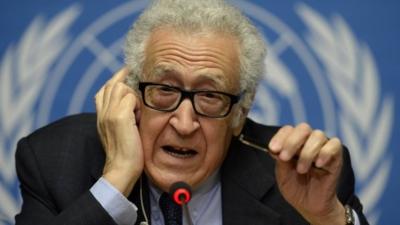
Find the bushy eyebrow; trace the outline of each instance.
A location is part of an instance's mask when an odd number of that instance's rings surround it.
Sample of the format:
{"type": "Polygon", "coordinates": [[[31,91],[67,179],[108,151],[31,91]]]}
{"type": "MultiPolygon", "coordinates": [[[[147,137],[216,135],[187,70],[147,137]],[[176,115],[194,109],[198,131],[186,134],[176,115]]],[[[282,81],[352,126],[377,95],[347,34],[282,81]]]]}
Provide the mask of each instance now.
{"type": "Polygon", "coordinates": [[[161,78],[161,77],[166,75],[167,74],[178,74],[175,69],[171,66],[163,65],[159,65],[153,68],[152,69],[149,74],[148,73],[149,78],[161,78]]]}
{"type": "MultiPolygon", "coordinates": [[[[152,68],[152,69],[148,75],[148,78],[159,79],[167,75],[180,75],[177,71],[173,66],[165,65],[157,65],[156,67],[152,68]]],[[[227,77],[221,74],[211,74],[206,73],[198,75],[198,79],[200,81],[205,80],[210,80],[216,83],[217,86],[223,88],[229,86],[230,82],[227,78],[227,77]]]]}
{"type": "Polygon", "coordinates": [[[216,83],[217,86],[223,88],[225,88],[229,86],[229,82],[227,78],[225,76],[218,74],[200,74],[198,79],[201,81],[204,80],[211,80],[216,83]]]}

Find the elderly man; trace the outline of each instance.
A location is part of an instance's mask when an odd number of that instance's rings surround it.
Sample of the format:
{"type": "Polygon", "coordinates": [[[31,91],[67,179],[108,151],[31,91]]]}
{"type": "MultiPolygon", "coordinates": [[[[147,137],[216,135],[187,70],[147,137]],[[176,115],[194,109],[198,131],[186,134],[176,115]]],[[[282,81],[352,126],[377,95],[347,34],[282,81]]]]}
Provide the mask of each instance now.
{"type": "Polygon", "coordinates": [[[330,224],[367,224],[360,202],[354,194],[354,178],[347,150],[343,150],[340,141],[336,138],[328,139],[322,131],[312,129],[306,124],[277,128],[257,124],[246,118],[264,67],[265,45],[255,27],[236,9],[219,0],[192,1],[188,0],[164,0],[154,2],[135,23],[127,36],[126,53],[126,67],[117,72],[98,92],[95,97],[97,116],[90,114],[73,116],[56,122],[33,133],[19,142],[17,153],[17,171],[20,179],[23,204],[21,212],[16,216],[16,224],[183,224],[214,224],[330,224]],[[184,181],[193,188],[193,198],[189,204],[190,219],[165,196],[171,185],[178,181],[184,181]],[[259,149],[268,149],[268,153],[259,149]]]}

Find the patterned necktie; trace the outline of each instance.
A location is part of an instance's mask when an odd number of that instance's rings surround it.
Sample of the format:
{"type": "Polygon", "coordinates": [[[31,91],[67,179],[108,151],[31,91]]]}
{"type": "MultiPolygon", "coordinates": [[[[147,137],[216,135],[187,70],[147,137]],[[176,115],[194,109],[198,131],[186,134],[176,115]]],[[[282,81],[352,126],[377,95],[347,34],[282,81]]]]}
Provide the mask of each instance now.
{"type": "Polygon", "coordinates": [[[160,198],[159,203],[160,208],[164,217],[165,225],[182,225],[182,210],[181,206],[175,203],[171,198],[168,193],[163,193],[160,198]]]}

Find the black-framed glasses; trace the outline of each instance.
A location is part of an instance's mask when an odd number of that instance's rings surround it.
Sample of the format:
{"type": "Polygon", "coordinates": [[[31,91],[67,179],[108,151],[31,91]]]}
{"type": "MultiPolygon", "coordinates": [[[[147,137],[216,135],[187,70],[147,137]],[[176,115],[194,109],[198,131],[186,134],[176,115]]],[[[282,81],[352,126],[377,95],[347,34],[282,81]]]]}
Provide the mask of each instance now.
{"type": "Polygon", "coordinates": [[[159,111],[170,112],[176,110],[185,98],[189,98],[196,113],[203,116],[213,118],[219,118],[227,116],[230,112],[233,105],[237,103],[240,99],[241,95],[233,95],[228,93],[217,91],[210,91],[206,90],[192,91],[184,90],[178,87],[162,84],[147,82],[139,82],[139,89],[141,92],[143,101],[146,106],[159,111]]]}

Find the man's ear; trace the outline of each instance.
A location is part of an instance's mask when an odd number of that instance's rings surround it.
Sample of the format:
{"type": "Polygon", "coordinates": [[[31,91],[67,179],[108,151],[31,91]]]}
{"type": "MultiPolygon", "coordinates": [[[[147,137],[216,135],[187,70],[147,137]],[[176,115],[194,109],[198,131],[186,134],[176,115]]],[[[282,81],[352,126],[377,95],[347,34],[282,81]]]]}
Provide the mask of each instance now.
{"type": "MultiPolygon", "coordinates": [[[[251,108],[245,107],[241,104],[240,104],[238,110],[237,108],[237,113],[234,124],[233,129],[233,135],[235,136],[239,136],[243,127],[244,127],[248,113],[250,109],[251,108]]],[[[253,102],[255,95],[255,91],[251,91],[243,96],[246,98],[240,101],[249,102],[253,102]]]]}
{"type": "Polygon", "coordinates": [[[246,120],[247,115],[249,110],[243,107],[241,107],[238,109],[233,128],[233,135],[235,136],[239,136],[243,127],[244,127],[246,120]]]}

